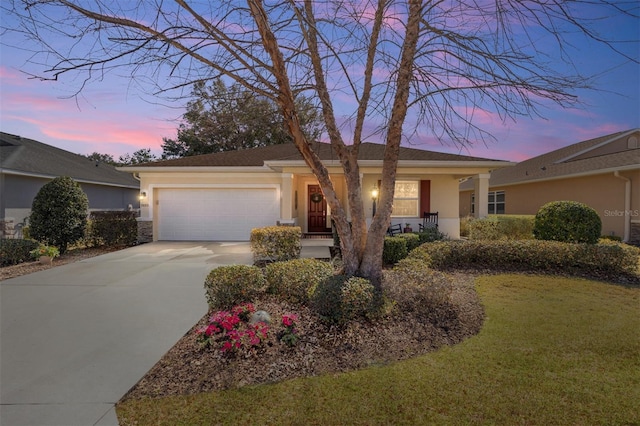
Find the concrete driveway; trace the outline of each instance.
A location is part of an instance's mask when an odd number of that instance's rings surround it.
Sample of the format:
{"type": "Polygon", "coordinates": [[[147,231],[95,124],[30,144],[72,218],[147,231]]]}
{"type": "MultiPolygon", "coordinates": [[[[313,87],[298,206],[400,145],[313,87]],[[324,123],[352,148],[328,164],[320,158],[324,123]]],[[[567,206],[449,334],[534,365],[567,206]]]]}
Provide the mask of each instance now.
{"type": "Polygon", "coordinates": [[[249,243],[156,242],[135,247],[28,275],[0,282],[0,425],[118,425],[114,405],[207,311],[203,285],[205,277],[211,269],[224,264],[252,264],[249,243]]]}

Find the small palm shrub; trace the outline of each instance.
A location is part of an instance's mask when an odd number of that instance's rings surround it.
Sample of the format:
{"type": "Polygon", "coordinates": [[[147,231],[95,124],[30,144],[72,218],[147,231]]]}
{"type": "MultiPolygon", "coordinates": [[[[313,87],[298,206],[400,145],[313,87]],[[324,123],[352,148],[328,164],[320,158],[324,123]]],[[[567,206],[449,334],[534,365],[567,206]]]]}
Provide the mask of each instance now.
{"type": "Polygon", "coordinates": [[[23,239],[0,239],[0,266],[6,266],[13,265],[25,262],[31,259],[31,252],[39,247],[39,243],[33,240],[23,239]]]}
{"type": "Polygon", "coordinates": [[[309,299],[309,290],[314,287],[319,283],[333,275],[333,268],[330,263],[314,259],[294,259],[294,260],[272,263],[267,265],[265,269],[265,275],[267,283],[267,292],[278,296],[279,299],[299,304],[307,304],[309,299]]]}
{"type": "Polygon", "coordinates": [[[65,253],[68,246],[84,238],[88,211],[88,199],[78,183],[69,177],[63,176],[54,179],[42,187],[36,195],[32,204],[32,212],[29,219],[31,237],[46,244],[58,247],[61,254],[65,253]]]}
{"type": "Polygon", "coordinates": [[[376,310],[376,294],[375,289],[369,281],[363,278],[355,277],[349,277],[342,275],[335,275],[321,282],[311,290],[310,300],[310,304],[313,310],[320,315],[323,320],[330,324],[343,325],[349,321],[356,318],[374,315],[376,310]]]}
{"type": "Polygon", "coordinates": [[[600,237],[602,226],[601,220],[596,211],[585,204],[573,201],[557,201],[548,203],[541,207],[535,217],[535,222],[533,232],[536,239],[575,243],[584,243],[593,244],[597,243],[600,237]]]}
{"type": "Polygon", "coordinates": [[[207,277],[204,284],[207,299],[210,309],[215,310],[220,310],[229,309],[237,305],[252,301],[260,292],[264,287],[266,282],[263,274],[260,268],[254,266],[242,265],[231,265],[229,266],[221,266],[211,271],[207,277]]]}

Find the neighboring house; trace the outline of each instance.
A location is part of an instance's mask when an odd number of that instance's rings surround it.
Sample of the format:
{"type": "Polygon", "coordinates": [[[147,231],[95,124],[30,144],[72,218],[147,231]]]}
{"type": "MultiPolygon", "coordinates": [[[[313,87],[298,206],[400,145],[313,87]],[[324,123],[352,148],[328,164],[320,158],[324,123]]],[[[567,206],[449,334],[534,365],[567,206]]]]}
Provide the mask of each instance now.
{"type": "MultiPolygon", "coordinates": [[[[202,155],[117,168],[138,175],[141,182],[141,216],[138,223],[142,240],[194,240],[247,241],[252,228],[281,224],[295,224],[301,227],[304,233],[324,233],[330,231],[331,215],[316,179],[292,143],[259,148],[202,155]]],[[[458,188],[460,179],[475,176],[487,180],[489,171],[514,164],[509,162],[405,148],[401,148],[398,166],[393,223],[411,223],[416,230],[424,211],[439,211],[439,229],[453,238],[459,238],[459,205],[458,188]]],[[[359,164],[362,177],[363,198],[369,218],[373,215],[373,200],[370,194],[381,178],[384,145],[365,143],[359,149],[359,164]]],[[[335,189],[344,206],[347,202],[346,185],[340,163],[328,144],[318,142],[314,147],[330,173],[335,189]]]]}
{"type": "Polygon", "coordinates": [[[550,201],[570,200],[584,203],[595,209],[601,217],[603,235],[619,236],[626,242],[640,243],[640,129],[632,129],[581,142],[523,161],[515,166],[494,171],[489,181],[489,203],[476,205],[474,188],[472,182],[463,182],[460,187],[460,216],[475,214],[477,208],[484,208],[489,214],[536,214],[540,207],[550,201]]]}
{"type": "Polygon", "coordinates": [[[88,197],[90,210],[121,210],[137,207],[139,191],[139,182],[130,174],[119,171],[110,165],[93,161],[81,156],[37,141],[6,133],[0,133],[0,225],[0,237],[8,237],[19,236],[20,226],[30,214],[33,199],[43,185],[60,176],[69,176],[79,183],[88,197]]]}

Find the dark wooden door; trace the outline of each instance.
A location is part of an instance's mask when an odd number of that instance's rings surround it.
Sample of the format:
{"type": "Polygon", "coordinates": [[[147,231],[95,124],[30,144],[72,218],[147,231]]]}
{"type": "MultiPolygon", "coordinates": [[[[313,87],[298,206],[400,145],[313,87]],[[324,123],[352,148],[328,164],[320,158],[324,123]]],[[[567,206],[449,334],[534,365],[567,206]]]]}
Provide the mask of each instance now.
{"type": "Polygon", "coordinates": [[[327,230],[326,224],[327,206],[326,201],[322,193],[319,185],[310,185],[308,188],[308,232],[326,232],[327,230]]]}

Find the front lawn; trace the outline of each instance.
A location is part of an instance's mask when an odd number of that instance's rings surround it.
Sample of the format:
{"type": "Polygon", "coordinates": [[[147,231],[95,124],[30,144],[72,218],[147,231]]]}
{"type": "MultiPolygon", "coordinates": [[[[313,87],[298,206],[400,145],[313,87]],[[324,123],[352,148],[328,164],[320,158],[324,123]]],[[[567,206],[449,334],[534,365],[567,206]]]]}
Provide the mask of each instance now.
{"type": "Polygon", "coordinates": [[[239,389],[188,396],[157,399],[128,400],[116,407],[121,425],[144,424],[190,425],[209,424],[430,424],[637,424],[640,420],[640,333],[640,288],[619,286],[589,280],[527,275],[499,275],[478,277],[476,285],[486,312],[486,321],[480,333],[458,345],[409,360],[347,373],[291,380],[273,385],[248,386],[239,389]]]}

